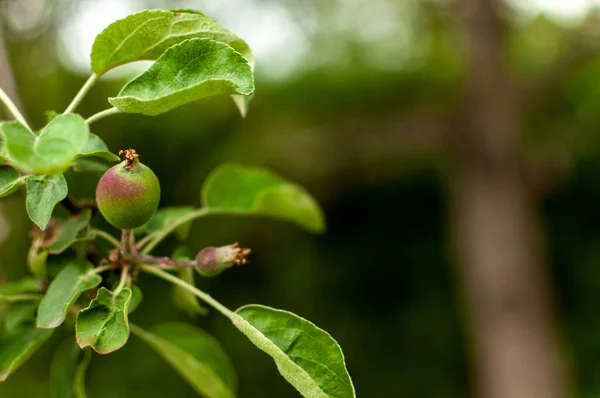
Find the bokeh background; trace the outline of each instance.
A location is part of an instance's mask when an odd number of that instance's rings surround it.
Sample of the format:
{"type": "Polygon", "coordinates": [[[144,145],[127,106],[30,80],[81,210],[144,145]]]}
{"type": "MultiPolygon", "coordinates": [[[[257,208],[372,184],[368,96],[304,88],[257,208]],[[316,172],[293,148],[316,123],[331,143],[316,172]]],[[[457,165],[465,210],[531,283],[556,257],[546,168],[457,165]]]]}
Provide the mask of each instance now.
{"type": "MultiPolygon", "coordinates": [[[[186,245],[193,249],[236,242],[253,249],[250,264],[201,283],[201,287],[232,309],[250,302],[291,310],[329,331],[341,344],[359,397],[496,397],[481,378],[492,373],[501,383],[508,353],[528,364],[528,354],[557,361],[541,374],[535,369],[520,369],[533,383],[557,386],[554,397],[600,397],[600,37],[600,0],[301,0],[207,0],[203,1],[129,0],[3,0],[0,7],[4,51],[1,78],[35,128],[44,125],[44,110],[62,111],[89,75],[88,59],[93,37],[111,22],[143,8],[195,8],[215,18],[249,42],[257,58],[256,96],[244,120],[228,97],[194,103],[156,117],[116,115],[96,123],[92,129],[115,151],[133,146],[162,181],[162,205],[199,205],[199,189],[206,175],[219,164],[230,161],[267,167],[307,187],[323,206],[329,227],[323,236],[312,236],[288,224],[263,219],[209,218],[196,221],[186,245]],[[528,351],[520,336],[551,340],[546,355],[528,351]],[[477,218],[482,193],[489,196],[491,218],[477,218]],[[497,226],[514,216],[522,223],[494,234],[497,226]],[[496,339],[485,337],[506,326],[509,332],[496,339]],[[487,188],[487,182],[506,179],[510,182],[487,188]],[[502,203],[514,200],[516,213],[502,203]],[[536,266],[522,259],[535,258],[536,266]]],[[[273,363],[217,313],[191,320],[173,308],[169,285],[141,276],[145,299],[130,320],[145,327],[167,320],[188,320],[218,336],[238,371],[240,398],[299,396],[279,375],[273,363]]],[[[133,336],[125,348],[108,356],[95,355],[88,372],[88,397],[194,397],[193,390],[148,347],[133,336]]],[[[0,274],[5,281],[24,275],[29,225],[21,193],[0,201],[0,274]]],[[[47,397],[52,349],[67,335],[58,335],[0,387],[1,398],[47,397]]],[[[78,109],[85,117],[109,106],[106,99],[144,67],[137,65],[112,72],[100,81],[78,109]]],[[[91,196],[99,175],[68,175],[72,192],[79,197],[91,196]]],[[[525,395],[517,382],[508,397],[550,398],[550,394],[525,395]]],[[[173,238],[158,249],[167,255],[176,243],[173,238]]]]}

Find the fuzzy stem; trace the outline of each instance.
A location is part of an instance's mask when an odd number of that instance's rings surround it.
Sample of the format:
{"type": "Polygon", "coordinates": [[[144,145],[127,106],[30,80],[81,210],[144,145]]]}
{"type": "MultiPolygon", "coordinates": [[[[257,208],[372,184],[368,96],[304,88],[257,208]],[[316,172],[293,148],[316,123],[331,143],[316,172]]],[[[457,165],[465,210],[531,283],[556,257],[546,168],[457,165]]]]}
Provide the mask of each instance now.
{"type": "Polygon", "coordinates": [[[137,250],[141,250],[146,244],[157,236],[157,232],[159,231],[157,231],[147,235],[141,239],[136,243],[136,248],[137,250]]]}
{"type": "Polygon", "coordinates": [[[91,272],[95,274],[97,274],[110,270],[115,269],[117,268],[113,265],[103,265],[105,266],[100,266],[93,269],[91,272]]]}
{"type": "Polygon", "coordinates": [[[128,247],[131,254],[137,254],[137,252],[135,249],[135,235],[133,231],[134,230],[130,230],[129,237],[128,247]]]}
{"type": "Polygon", "coordinates": [[[208,294],[200,290],[179,278],[173,275],[149,265],[144,264],[140,267],[142,271],[152,274],[164,280],[168,281],[189,291],[228,318],[233,321],[236,314],[231,311],[214,299],[208,294]]]}
{"type": "Polygon", "coordinates": [[[87,124],[91,124],[98,120],[111,115],[120,113],[119,109],[115,107],[112,107],[99,112],[93,115],[86,119],[87,124]]]}
{"type": "Polygon", "coordinates": [[[28,124],[23,116],[17,107],[4,90],[0,87],[0,100],[5,106],[15,119],[17,121],[23,125],[28,129],[31,130],[30,126],[28,124]]]}
{"type": "Polygon", "coordinates": [[[120,246],[120,242],[111,235],[106,232],[102,230],[96,229],[92,229],[89,231],[97,236],[102,238],[113,245],[113,246],[118,247],[120,246]]]}
{"type": "Polygon", "coordinates": [[[120,281],[118,285],[115,289],[113,293],[114,296],[117,296],[122,290],[125,286],[128,280],[128,278],[129,266],[123,266],[121,274],[120,281]]]}
{"type": "Polygon", "coordinates": [[[121,253],[125,259],[130,259],[132,255],[131,240],[130,235],[132,234],[132,230],[127,229],[123,229],[122,232],[121,240],[120,245],[121,249],[121,253]]]}
{"type": "Polygon", "coordinates": [[[149,264],[166,265],[164,266],[183,268],[192,268],[197,266],[197,263],[195,261],[187,260],[178,260],[172,259],[168,257],[156,257],[148,255],[143,254],[139,254],[135,257],[139,262],[149,264]]]}
{"type": "Polygon", "coordinates": [[[88,79],[73,99],[64,112],[65,114],[69,113],[73,113],[73,112],[81,102],[85,96],[89,91],[98,79],[100,77],[94,73],[88,78],[88,79]]]}

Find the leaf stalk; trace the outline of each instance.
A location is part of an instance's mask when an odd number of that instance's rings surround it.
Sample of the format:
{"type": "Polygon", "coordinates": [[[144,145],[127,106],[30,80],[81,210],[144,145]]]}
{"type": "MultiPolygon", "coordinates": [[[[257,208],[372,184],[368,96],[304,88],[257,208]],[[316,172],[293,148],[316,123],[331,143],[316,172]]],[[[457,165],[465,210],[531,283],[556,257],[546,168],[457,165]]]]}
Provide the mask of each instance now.
{"type": "Polygon", "coordinates": [[[233,321],[236,314],[224,306],[208,294],[200,290],[179,278],[169,273],[147,264],[142,264],[141,267],[142,271],[153,275],[179,286],[189,291],[228,318],[233,321]]]}
{"type": "Polygon", "coordinates": [[[93,115],[86,119],[87,124],[91,124],[98,120],[111,115],[120,113],[119,109],[115,107],[112,107],[99,112],[93,115]]]}
{"type": "Polygon", "coordinates": [[[93,73],[84,84],[82,87],[65,110],[64,112],[65,114],[69,113],[73,113],[73,112],[81,102],[85,96],[89,91],[98,79],[99,77],[97,74],[93,73]]]}
{"type": "Polygon", "coordinates": [[[110,243],[115,247],[119,247],[120,246],[120,242],[111,235],[104,231],[99,229],[91,229],[90,232],[98,237],[102,238],[106,241],[110,243]]]}
{"type": "Polygon", "coordinates": [[[14,118],[17,121],[23,125],[28,129],[31,130],[31,128],[17,107],[4,90],[0,87],[0,99],[7,109],[11,114],[14,118]]]}
{"type": "Polygon", "coordinates": [[[130,267],[128,266],[123,266],[121,274],[120,281],[118,285],[115,289],[113,293],[113,296],[118,296],[119,294],[123,289],[126,285],[128,280],[128,275],[130,267]]]}

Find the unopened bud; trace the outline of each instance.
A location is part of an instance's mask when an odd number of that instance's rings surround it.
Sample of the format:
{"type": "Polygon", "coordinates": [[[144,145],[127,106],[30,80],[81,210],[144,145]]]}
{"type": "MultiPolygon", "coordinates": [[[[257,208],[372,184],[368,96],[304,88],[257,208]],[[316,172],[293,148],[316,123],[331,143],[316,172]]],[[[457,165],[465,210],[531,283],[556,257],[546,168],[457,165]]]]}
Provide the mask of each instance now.
{"type": "Polygon", "coordinates": [[[235,244],[219,247],[208,247],[199,252],[196,258],[196,268],[200,274],[207,277],[211,277],[219,275],[220,273],[234,265],[241,265],[247,263],[246,257],[250,252],[252,250],[245,248],[240,248],[236,242],[235,244]]]}

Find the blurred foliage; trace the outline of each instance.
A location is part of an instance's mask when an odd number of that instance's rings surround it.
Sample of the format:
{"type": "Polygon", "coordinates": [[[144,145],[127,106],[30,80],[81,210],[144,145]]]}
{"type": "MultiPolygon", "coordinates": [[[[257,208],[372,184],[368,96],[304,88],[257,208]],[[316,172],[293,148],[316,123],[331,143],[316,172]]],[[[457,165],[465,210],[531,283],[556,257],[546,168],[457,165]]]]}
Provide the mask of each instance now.
{"type": "MultiPolygon", "coordinates": [[[[315,238],[289,225],[272,221],[215,217],[195,222],[186,244],[193,250],[236,242],[253,249],[250,265],[233,269],[216,279],[202,282],[202,287],[231,308],[253,302],[291,310],[329,331],[343,348],[359,397],[463,397],[468,395],[468,336],[461,327],[461,292],[456,283],[446,233],[446,180],[453,165],[445,154],[447,115],[455,111],[462,90],[464,48],[452,5],[445,1],[320,1],[286,2],[266,0],[250,2],[252,7],[275,7],[297,21],[297,45],[308,48],[291,71],[270,76],[275,67],[258,57],[257,94],[246,119],[241,119],[228,97],[199,102],[156,117],[118,115],[98,122],[92,129],[114,150],[133,147],[159,176],[162,186],[162,205],[199,205],[199,189],[208,172],[226,161],[266,166],[307,187],[323,204],[328,223],[327,234],[315,238]]],[[[522,148],[543,197],[543,226],[564,340],[565,360],[574,376],[579,397],[600,396],[600,342],[594,305],[600,298],[600,239],[599,226],[600,177],[600,51],[593,46],[598,42],[597,15],[593,12],[577,23],[563,25],[546,16],[522,17],[514,10],[505,12],[510,35],[505,60],[529,97],[523,104],[522,148]]],[[[87,77],[65,66],[57,34],[75,6],[67,2],[20,1],[46,5],[42,12],[6,0],[1,6],[7,20],[5,38],[25,112],[36,128],[44,124],[44,109],[63,110],[87,77]],[[15,17],[17,13],[42,15],[29,25],[15,17]]],[[[89,397],[193,397],[193,391],[150,349],[133,337],[129,345],[108,357],[95,355],[88,371],[89,397]]],[[[298,395],[280,378],[271,360],[253,347],[226,320],[213,313],[194,322],[219,338],[239,373],[240,397],[293,397],[298,395]]],[[[21,194],[0,202],[6,236],[0,247],[1,273],[8,280],[25,273],[28,223],[21,194]]],[[[49,378],[49,348],[66,336],[54,336],[51,343],[0,387],[2,398],[47,397],[49,378]]],[[[187,316],[173,309],[170,285],[142,276],[140,282],[147,294],[131,321],[149,327],[163,320],[184,320],[187,316]]],[[[117,93],[124,79],[102,79],[78,110],[86,117],[108,106],[106,98],[117,93]]],[[[76,197],[91,197],[99,175],[67,175],[76,197]]],[[[130,1],[134,8],[190,6],[190,2],[130,1]]],[[[173,239],[160,247],[168,255],[176,243],[173,239]]],[[[107,226],[100,216],[94,222],[107,226]]]]}

